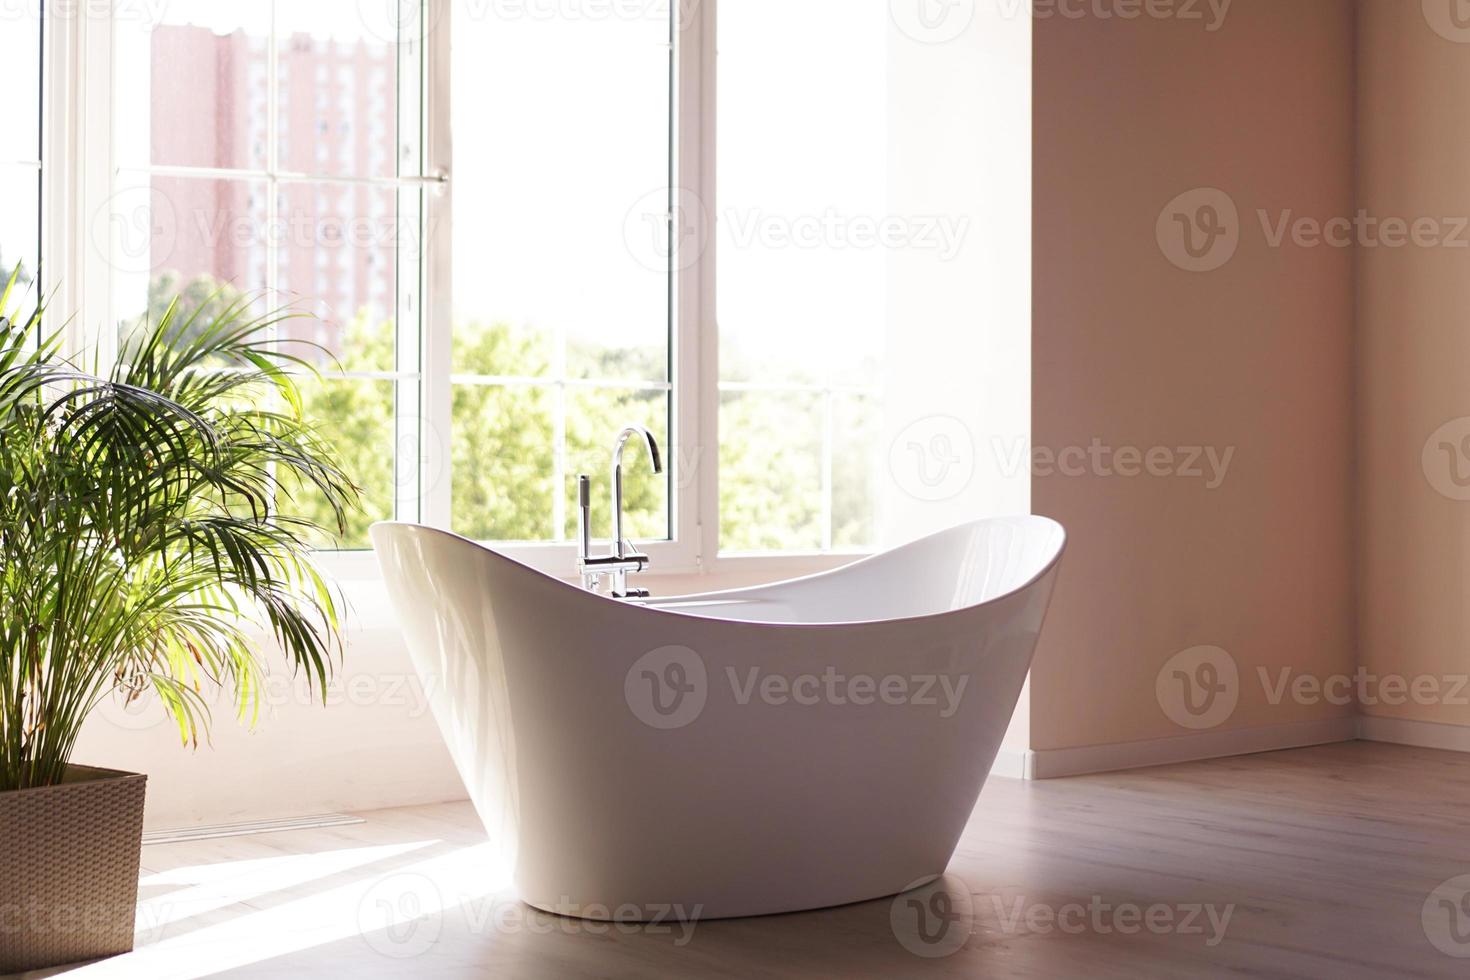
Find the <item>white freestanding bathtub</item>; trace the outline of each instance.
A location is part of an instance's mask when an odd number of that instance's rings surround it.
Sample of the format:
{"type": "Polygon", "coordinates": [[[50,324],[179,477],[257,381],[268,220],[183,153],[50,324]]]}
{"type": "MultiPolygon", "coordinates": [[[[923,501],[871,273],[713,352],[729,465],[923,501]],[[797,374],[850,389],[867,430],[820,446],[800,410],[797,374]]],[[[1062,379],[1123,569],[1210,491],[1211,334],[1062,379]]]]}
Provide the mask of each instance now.
{"type": "Polygon", "coordinates": [[[379,523],[371,533],[396,611],[450,752],[490,836],[511,862],[522,900],[550,912],[592,918],[728,917],[817,908],[894,894],[943,874],[1000,745],[1027,673],[1064,544],[1063,528],[1044,517],[1022,517],[974,522],[823,574],[757,588],[635,603],[596,595],[449,533],[407,524],[379,523]]]}

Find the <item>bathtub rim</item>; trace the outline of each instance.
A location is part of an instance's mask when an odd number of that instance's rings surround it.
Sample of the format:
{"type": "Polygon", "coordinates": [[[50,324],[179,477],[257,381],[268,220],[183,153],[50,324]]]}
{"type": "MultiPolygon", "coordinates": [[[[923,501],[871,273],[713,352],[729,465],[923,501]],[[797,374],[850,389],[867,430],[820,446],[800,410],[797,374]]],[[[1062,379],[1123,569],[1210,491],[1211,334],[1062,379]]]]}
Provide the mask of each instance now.
{"type": "Polygon", "coordinates": [[[757,585],[666,597],[670,601],[726,600],[757,592],[808,581],[838,577],[861,565],[890,558],[940,537],[988,524],[1037,523],[1049,526],[1059,538],[1055,550],[1037,572],[1013,588],[974,604],[932,613],[883,619],[854,619],[807,622],[792,622],[752,619],[731,619],[716,615],[662,608],[637,600],[617,599],[602,593],[590,592],[579,585],[506,554],[493,547],[451,531],[407,521],[376,521],[368,528],[375,555],[378,551],[377,533],[379,529],[407,528],[464,542],[519,570],[529,573],[604,606],[634,610],[638,612],[762,629],[799,629],[830,630],[838,628],[920,623],[962,614],[1007,600],[1026,591],[1055,571],[1066,551],[1068,540],[1066,529],[1059,521],[1042,515],[1027,514],[980,518],[959,523],[890,549],[863,556],[838,567],[757,585]]]}

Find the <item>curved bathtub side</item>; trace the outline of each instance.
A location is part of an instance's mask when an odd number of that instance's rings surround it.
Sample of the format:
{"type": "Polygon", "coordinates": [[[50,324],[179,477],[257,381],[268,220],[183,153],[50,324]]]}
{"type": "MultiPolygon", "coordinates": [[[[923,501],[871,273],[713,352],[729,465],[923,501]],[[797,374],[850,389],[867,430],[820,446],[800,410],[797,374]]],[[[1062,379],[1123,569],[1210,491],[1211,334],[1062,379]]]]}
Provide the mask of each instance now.
{"type": "Polygon", "coordinates": [[[1059,562],[1067,538],[1061,524],[1044,517],[1030,515],[980,520],[953,527],[824,573],[767,585],[655,600],[648,605],[669,611],[749,621],[805,622],[818,624],[909,619],[958,611],[1003,597],[1030,584],[1059,562]]]}
{"type": "Polygon", "coordinates": [[[512,867],[519,846],[517,733],[513,722],[504,651],[501,645],[487,562],[481,549],[454,537],[406,524],[377,524],[370,532],[392,605],[432,711],[451,756],[503,866],[512,867]]]}
{"type": "Polygon", "coordinates": [[[1023,589],[980,605],[918,620],[823,626],[779,625],[670,615],[586,593],[441,531],[389,526],[373,529],[394,599],[450,749],[492,837],[515,852],[515,878],[524,901],[553,912],[590,917],[635,914],[653,919],[673,908],[705,919],[829,906],[888,895],[943,872],[988,773],[1021,690],[1051,589],[1055,565],[1023,589]]]}

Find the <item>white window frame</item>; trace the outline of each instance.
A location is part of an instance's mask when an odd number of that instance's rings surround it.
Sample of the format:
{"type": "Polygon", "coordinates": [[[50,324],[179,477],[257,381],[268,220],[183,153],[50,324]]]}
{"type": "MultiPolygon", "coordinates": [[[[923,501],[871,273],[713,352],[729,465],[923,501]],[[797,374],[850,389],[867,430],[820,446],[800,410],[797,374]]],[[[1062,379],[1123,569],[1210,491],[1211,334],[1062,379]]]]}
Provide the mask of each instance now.
{"type": "MultiPolygon", "coordinates": [[[[719,377],[715,282],[716,0],[669,0],[675,16],[673,118],[676,195],[712,205],[680,217],[702,248],[693,262],[675,262],[671,331],[671,445],[663,448],[670,465],[670,541],[639,542],[653,560],[648,574],[661,576],[724,573],[775,578],[836,568],[868,552],[844,550],[721,555],[719,545],[719,377]]],[[[43,154],[43,261],[50,270],[53,306],[70,323],[72,349],[97,349],[105,360],[113,331],[95,329],[110,321],[112,297],[106,260],[89,240],[91,217],[107,206],[115,169],[111,143],[113,18],[96,14],[96,4],[65,5],[73,14],[47,18],[43,89],[47,136],[43,154]]],[[[418,372],[421,378],[418,413],[398,415],[399,444],[419,445],[418,487],[396,501],[399,518],[448,529],[450,518],[451,345],[453,185],[449,49],[454,0],[423,0],[429,26],[423,84],[427,92],[422,135],[424,173],[422,261],[414,257],[422,306],[418,372]]],[[[557,576],[575,577],[576,543],[490,543],[503,554],[557,576]]],[[[322,565],[343,580],[376,580],[379,571],[371,551],[323,552],[322,565]]],[[[608,474],[594,473],[594,507],[607,507],[608,474]]],[[[411,366],[399,364],[395,374],[415,373],[411,366]]],[[[621,420],[608,419],[609,432],[621,420]]]]}
{"type": "MultiPolygon", "coordinates": [[[[16,146],[8,145],[0,154],[3,167],[27,173],[32,181],[39,178],[40,197],[37,201],[40,221],[38,238],[24,245],[19,254],[11,253],[0,257],[6,264],[0,267],[0,291],[4,290],[12,274],[20,264],[28,264],[35,279],[30,286],[16,288],[34,290],[31,296],[42,296],[49,291],[50,272],[45,267],[45,258],[48,254],[45,237],[52,232],[53,219],[47,207],[46,164],[52,157],[51,128],[43,113],[50,94],[45,90],[50,77],[47,71],[52,56],[49,43],[50,27],[49,18],[39,24],[41,56],[41,132],[26,135],[24,154],[15,154],[16,146]]],[[[0,314],[14,312],[0,309],[0,314]]]]}

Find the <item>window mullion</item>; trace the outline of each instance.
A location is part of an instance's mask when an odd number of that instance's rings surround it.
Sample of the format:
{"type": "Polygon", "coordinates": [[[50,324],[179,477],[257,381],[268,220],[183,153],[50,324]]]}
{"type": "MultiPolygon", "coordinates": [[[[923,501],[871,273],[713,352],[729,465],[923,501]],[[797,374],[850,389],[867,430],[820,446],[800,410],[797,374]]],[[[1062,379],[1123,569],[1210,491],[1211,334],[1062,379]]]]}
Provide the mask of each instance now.
{"type": "Polygon", "coordinates": [[[821,487],[821,551],[830,551],[832,547],[833,529],[833,461],[834,439],[834,392],[830,386],[823,390],[823,413],[820,473],[821,487]]]}
{"type": "Polygon", "coordinates": [[[718,553],[719,501],[718,472],[718,350],[715,311],[716,284],[714,274],[717,243],[713,218],[715,201],[715,0],[671,5],[680,19],[675,35],[676,79],[676,183],[690,193],[682,196],[699,204],[698,213],[688,216],[693,226],[693,241],[703,244],[695,261],[679,263],[674,341],[675,351],[676,458],[674,491],[678,539],[685,565],[707,567],[718,553]]]}
{"type": "Polygon", "coordinates": [[[552,541],[560,543],[565,540],[566,509],[566,489],[568,456],[567,439],[567,339],[565,331],[557,328],[553,344],[553,426],[552,541]]]}
{"type": "Polygon", "coordinates": [[[49,37],[47,52],[55,61],[47,70],[49,111],[52,122],[42,183],[50,229],[42,249],[52,270],[52,284],[71,325],[67,343],[73,355],[93,352],[98,368],[108,371],[116,358],[116,331],[112,316],[113,275],[110,231],[106,210],[111,193],[114,155],[112,123],[113,25],[111,18],[52,17],[46,29],[49,37]]]}
{"type": "Polygon", "coordinates": [[[451,98],[450,32],[453,13],[451,0],[424,0],[425,41],[420,71],[422,93],[420,129],[424,171],[441,179],[437,187],[423,195],[421,258],[417,281],[420,285],[422,404],[422,463],[420,487],[420,522],[447,530],[451,524],[452,462],[452,254],[453,168],[450,126],[451,98]]]}

